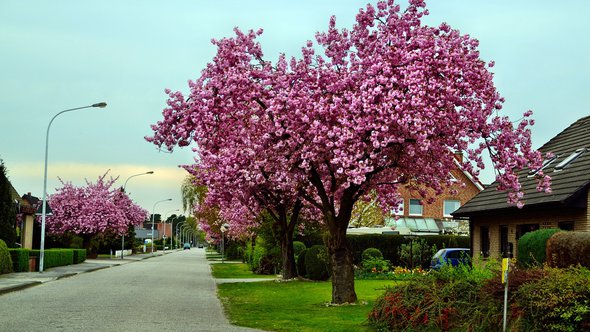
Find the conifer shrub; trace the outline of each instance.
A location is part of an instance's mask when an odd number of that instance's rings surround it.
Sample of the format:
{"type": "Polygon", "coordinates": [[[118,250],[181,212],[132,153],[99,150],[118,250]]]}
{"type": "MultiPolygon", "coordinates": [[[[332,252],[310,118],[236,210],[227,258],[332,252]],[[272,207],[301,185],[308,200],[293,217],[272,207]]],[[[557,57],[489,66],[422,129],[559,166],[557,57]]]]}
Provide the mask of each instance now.
{"type": "Polygon", "coordinates": [[[312,280],[327,280],[330,276],[328,252],[326,246],[322,245],[315,245],[308,249],[305,255],[305,269],[307,273],[307,277],[312,280]]]}
{"type": "Polygon", "coordinates": [[[307,277],[306,266],[305,260],[308,249],[306,248],[301,251],[297,257],[296,266],[298,275],[302,277],[307,277]]]}
{"type": "Polygon", "coordinates": [[[547,262],[550,266],[563,268],[579,264],[582,266],[590,268],[590,233],[586,232],[559,232],[551,237],[547,242],[547,262]]]}
{"type": "Polygon", "coordinates": [[[13,264],[13,272],[29,272],[29,250],[20,248],[9,248],[9,250],[13,264]]]}
{"type": "Polygon", "coordinates": [[[78,264],[84,262],[86,259],[86,249],[73,249],[73,264],[78,264]]]}
{"type": "Polygon", "coordinates": [[[557,229],[541,229],[539,230],[527,233],[518,240],[518,254],[517,256],[518,264],[524,267],[529,267],[540,266],[544,264],[546,260],[546,252],[547,240],[561,230],[557,229]]]}
{"type": "Polygon", "coordinates": [[[0,274],[11,273],[13,270],[13,265],[11,257],[11,255],[6,244],[3,240],[0,239],[0,274]]]}

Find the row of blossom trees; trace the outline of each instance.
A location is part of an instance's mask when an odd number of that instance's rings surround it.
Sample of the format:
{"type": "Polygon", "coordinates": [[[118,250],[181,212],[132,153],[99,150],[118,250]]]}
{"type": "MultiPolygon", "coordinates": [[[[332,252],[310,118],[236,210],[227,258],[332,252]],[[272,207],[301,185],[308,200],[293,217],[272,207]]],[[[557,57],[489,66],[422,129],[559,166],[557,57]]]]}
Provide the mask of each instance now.
{"type": "Polygon", "coordinates": [[[86,181],[86,186],[75,186],[70,182],[65,182],[60,179],[63,186],[48,198],[53,214],[47,218],[46,224],[48,233],[59,234],[76,234],[83,238],[84,247],[89,250],[89,257],[96,256],[90,245],[91,241],[96,235],[107,236],[122,236],[127,233],[129,227],[139,225],[148,218],[148,212],[133,202],[125,192],[112,186],[118,178],[106,179],[108,171],[94,183],[86,181]]]}
{"type": "MultiPolygon", "coordinates": [[[[209,189],[208,202],[219,207],[222,216],[236,225],[235,232],[244,232],[259,211],[266,210],[282,225],[295,220],[304,209],[326,228],[332,271],[332,302],[337,303],[356,302],[351,250],[345,238],[355,202],[377,195],[381,208],[397,207],[400,200],[397,188],[407,186],[424,196],[440,194],[451,183],[450,172],[455,166],[453,151],[466,151],[471,162],[465,161],[461,166],[475,175],[484,167],[481,152],[488,150],[497,173],[499,188],[507,191],[509,202],[520,205],[523,193],[516,174],[525,167],[540,168],[543,157],[531,148],[529,112],[516,124],[499,114],[504,100],[495,89],[490,68],[494,65],[480,60],[477,41],[444,23],[437,27],[422,25],[421,18],[428,13],[422,0],[412,0],[404,10],[392,0],[369,5],[359,11],[352,29],[339,29],[333,16],[326,32],[316,33],[316,44],[310,41],[304,46],[299,57],[290,59],[281,54],[275,63],[266,60],[257,39],[263,31],[245,33],[236,28],[234,37],[212,41],[218,52],[196,80],[189,82],[190,95],[168,91],[168,106],[163,112],[163,119],[153,126],[154,134],[148,141],[171,150],[176,146],[194,145],[196,165],[186,167],[209,189]]],[[[539,190],[549,190],[549,178],[539,173],[539,190]]],[[[291,236],[294,228],[287,224],[285,236],[291,236]]]]}

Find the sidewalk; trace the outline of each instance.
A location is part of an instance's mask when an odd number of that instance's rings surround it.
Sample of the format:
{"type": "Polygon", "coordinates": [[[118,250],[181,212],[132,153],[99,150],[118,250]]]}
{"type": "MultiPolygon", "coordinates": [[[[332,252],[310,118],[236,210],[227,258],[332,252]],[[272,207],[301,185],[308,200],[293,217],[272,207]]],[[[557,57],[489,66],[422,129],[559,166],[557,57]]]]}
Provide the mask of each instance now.
{"type": "MultiPolygon", "coordinates": [[[[102,269],[129,263],[163,255],[163,252],[155,252],[154,255],[150,253],[126,256],[121,260],[120,258],[106,259],[88,259],[82,263],[72,265],[56,267],[47,269],[43,272],[23,272],[4,274],[0,275],[0,295],[10,292],[16,291],[37,285],[56,280],[77,275],[81,273],[90,272],[102,269]]],[[[167,254],[172,251],[166,251],[167,254]]]]}

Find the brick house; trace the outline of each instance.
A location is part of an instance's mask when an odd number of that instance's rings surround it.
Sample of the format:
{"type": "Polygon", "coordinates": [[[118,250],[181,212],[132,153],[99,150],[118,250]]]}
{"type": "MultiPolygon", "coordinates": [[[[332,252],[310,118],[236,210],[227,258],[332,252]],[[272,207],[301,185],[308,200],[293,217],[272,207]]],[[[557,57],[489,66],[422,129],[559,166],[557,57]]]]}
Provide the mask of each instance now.
{"type": "Polygon", "coordinates": [[[544,154],[551,151],[555,156],[545,160],[542,168],[544,173],[552,177],[552,190],[550,194],[537,192],[535,176],[538,170],[523,170],[518,177],[525,193],[524,200],[525,206],[521,209],[508,204],[506,192],[496,191],[496,184],[491,185],[452,214],[457,218],[468,218],[470,223],[472,253],[487,257],[499,257],[503,255],[516,255],[516,243],[521,236],[528,232],[544,228],[556,228],[579,231],[590,231],[590,213],[588,209],[589,201],[588,189],[590,188],[590,116],[578,120],[538,149],[544,154]]]}
{"type": "Polygon", "coordinates": [[[403,207],[400,205],[401,211],[393,213],[398,217],[397,221],[393,216],[385,221],[386,225],[403,235],[406,234],[437,234],[451,232],[455,232],[459,229],[464,229],[463,233],[467,233],[468,227],[460,227],[460,223],[466,223],[463,221],[453,219],[452,213],[475,196],[478,193],[483,190],[483,186],[480,182],[476,180],[467,172],[462,169],[459,163],[463,157],[461,153],[455,154],[456,160],[456,168],[451,171],[451,175],[457,184],[449,188],[442,194],[437,196],[433,203],[429,204],[416,193],[401,187],[399,191],[403,201],[403,207]],[[457,192],[453,193],[453,189],[457,192]],[[461,184],[465,185],[463,188],[461,184]]]}

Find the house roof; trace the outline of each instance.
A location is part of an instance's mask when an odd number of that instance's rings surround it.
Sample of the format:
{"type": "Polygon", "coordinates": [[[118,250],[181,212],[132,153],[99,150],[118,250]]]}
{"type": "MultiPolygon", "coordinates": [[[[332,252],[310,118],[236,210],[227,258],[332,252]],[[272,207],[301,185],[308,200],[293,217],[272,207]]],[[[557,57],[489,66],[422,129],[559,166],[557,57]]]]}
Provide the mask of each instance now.
{"type": "MultiPolygon", "coordinates": [[[[523,199],[526,209],[533,207],[554,205],[559,206],[574,206],[581,194],[585,192],[590,184],[590,115],[578,120],[538,149],[543,153],[551,152],[557,157],[542,171],[551,177],[551,193],[538,192],[536,189],[537,181],[528,168],[519,173],[519,180],[525,194],[523,199]],[[555,170],[557,166],[579,149],[583,149],[580,156],[568,164],[561,170],[555,170]]],[[[507,203],[507,192],[497,190],[497,183],[494,182],[451,215],[455,217],[467,217],[472,215],[489,213],[493,211],[514,209],[518,209],[507,203]]]]}

